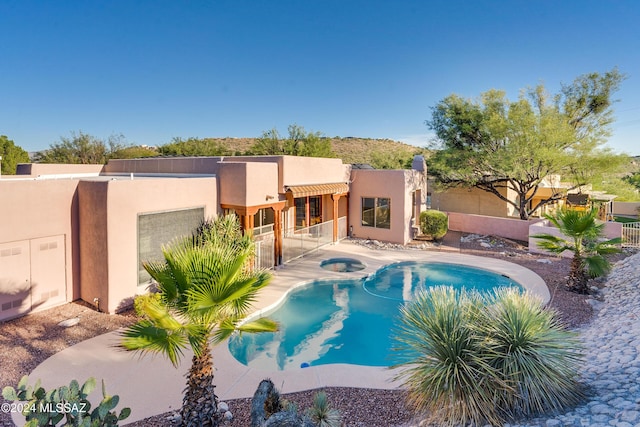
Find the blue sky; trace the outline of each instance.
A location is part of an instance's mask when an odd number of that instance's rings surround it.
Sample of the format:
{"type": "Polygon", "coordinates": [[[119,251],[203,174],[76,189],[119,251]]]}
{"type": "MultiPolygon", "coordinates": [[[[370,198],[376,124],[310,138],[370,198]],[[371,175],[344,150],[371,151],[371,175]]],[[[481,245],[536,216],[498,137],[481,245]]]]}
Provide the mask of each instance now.
{"type": "Polygon", "coordinates": [[[599,0],[457,1],[246,0],[192,1],[0,1],[0,132],[28,151],[43,149],[78,130],[102,138],[122,133],[129,143],[155,145],[167,143],[174,137],[255,137],[274,127],[285,135],[287,126],[294,123],[329,136],[353,136],[395,139],[423,146],[429,141],[429,130],[423,122],[430,117],[430,107],[452,92],[472,99],[488,89],[506,89],[509,99],[516,99],[520,89],[543,82],[552,93],[582,73],[607,71],[616,66],[629,77],[616,95],[616,122],[608,145],[616,151],[640,155],[640,2],[599,0]]]}

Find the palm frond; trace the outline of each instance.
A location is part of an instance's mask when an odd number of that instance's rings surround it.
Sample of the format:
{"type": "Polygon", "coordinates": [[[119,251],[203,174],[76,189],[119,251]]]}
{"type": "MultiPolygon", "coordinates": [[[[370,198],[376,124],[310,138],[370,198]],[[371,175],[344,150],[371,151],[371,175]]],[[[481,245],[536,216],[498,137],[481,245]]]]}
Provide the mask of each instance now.
{"type": "Polygon", "coordinates": [[[170,332],[166,329],[154,325],[151,321],[144,320],[130,326],[121,332],[122,339],[120,344],[124,349],[132,351],[138,351],[142,353],[157,353],[162,354],[168,358],[173,365],[177,367],[185,349],[187,344],[187,339],[181,330],[170,332]]]}
{"type": "Polygon", "coordinates": [[[259,318],[259,319],[249,322],[244,323],[237,327],[236,329],[241,332],[250,333],[273,332],[277,331],[279,327],[278,323],[270,319],[266,318],[259,318]]]}
{"type": "Polygon", "coordinates": [[[609,261],[599,254],[594,255],[585,257],[583,260],[584,265],[586,266],[587,272],[591,277],[600,277],[604,275],[610,271],[611,265],[609,261]]]}

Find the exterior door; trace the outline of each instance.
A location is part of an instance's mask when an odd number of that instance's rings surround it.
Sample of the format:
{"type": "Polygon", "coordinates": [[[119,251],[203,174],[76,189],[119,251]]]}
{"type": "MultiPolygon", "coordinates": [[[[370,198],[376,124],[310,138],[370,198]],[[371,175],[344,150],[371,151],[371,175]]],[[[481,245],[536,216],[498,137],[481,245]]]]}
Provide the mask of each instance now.
{"type": "Polygon", "coordinates": [[[66,302],[66,277],[65,244],[64,235],[47,237],[0,244],[0,320],[18,317],[36,309],[51,307],[66,302]]]}
{"type": "Polygon", "coordinates": [[[0,244],[0,320],[17,317],[31,311],[30,259],[29,240],[22,241],[4,243],[0,244]]]}
{"type": "Polygon", "coordinates": [[[65,252],[65,243],[63,235],[34,239],[31,240],[31,295],[32,309],[41,308],[45,308],[57,305],[66,301],[66,291],[65,252]]]}

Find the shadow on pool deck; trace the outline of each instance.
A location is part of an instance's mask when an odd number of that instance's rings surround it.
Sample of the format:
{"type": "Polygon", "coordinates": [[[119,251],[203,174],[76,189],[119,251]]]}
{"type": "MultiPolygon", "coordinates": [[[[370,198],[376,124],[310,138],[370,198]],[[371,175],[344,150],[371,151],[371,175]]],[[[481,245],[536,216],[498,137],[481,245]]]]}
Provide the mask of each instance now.
{"type": "MultiPolygon", "coordinates": [[[[191,353],[186,351],[178,370],[160,356],[142,358],[117,348],[119,337],[116,331],[80,343],[55,354],[37,367],[29,376],[34,380],[40,378],[45,388],[58,387],[73,378],[83,381],[90,377],[104,380],[109,393],[119,395],[123,406],[129,406],[133,411],[128,423],[180,408],[186,373],[191,363],[191,353]]],[[[310,256],[295,261],[275,271],[272,283],[264,289],[256,306],[258,312],[267,312],[283,300],[290,289],[317,279],[364,277],[391,263],[408,260],[458,263],[480,267],[504,274],[523,284],[528,284],[533,291],[549,297],[547,287],[538,275],[520,266],[505,261],[452,253],[447,250],[371,250],[348,241],[322,249],[310,256]],[[367,266],[363,271],[344,273],[326,271],[320,268],[320,260],[346,256],[359,259],[367,266]]],[[[338,386],[389,389],[398,388],[400,384],[392,380],[394,372],[386,368],[342,364],[314,366],[283,371],[265,371],[249,368],[235,360],[224,343],[213,348],[216,392],[222,400],[252,396],[260,381],[269,377],[285,393],[300,391],[322,387],[338,386]]],[[[92,399],[98,400],[100,392],[93,392],[92,399]]]]}

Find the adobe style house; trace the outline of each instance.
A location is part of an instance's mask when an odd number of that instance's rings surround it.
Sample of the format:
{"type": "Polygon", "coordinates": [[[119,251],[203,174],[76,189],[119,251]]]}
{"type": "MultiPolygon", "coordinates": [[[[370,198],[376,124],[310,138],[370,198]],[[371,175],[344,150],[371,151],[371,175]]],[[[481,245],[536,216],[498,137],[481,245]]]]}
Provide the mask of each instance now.
{"type": "Polygon", "coordinates": [[[16,176],[2,176],[0,187],[0,321],[80,298],[107,312],[115,312],[128,306],[136,294],[146,292],[150,279],[141,265],[142,260],[162,259],[161,247],[177,237],[189,234],[205,219],[224,214],[238,214],[244,231],[253,235],[257,243],[256,266],[272,268],[323,245],[337,242],[348,235],[405,244],[413,237],[413,224],[424,206],[426,191],[426,168],[422,159],[417,159],[413,170],[357,170],[337,159],[284,156],[257,156],[253,157],[194,157],[112,160],[106,165],[20,164],[16,176]]]}
{"type": "MultiPolygon", "coordinates": [[[[430,191],[428,204],[431,208],[447,212],[452,212],[468,214],[507,218],[512,217],[519,217],[519,211],[511,204],[486,191],[476,188],[451,188],[440,191],[434,190],[435,184],[430,180],[429,186],[430,191]]],[[[536,210],[531,217],[542,217],[547,213],[551,213],[561,205],[570,185],[562,182],[559,175],[552,175],[545,178],[529,203],[530,207],[536,206],[541,200],[560,195],[562,199],[544,205],[536,210]]],[[[503,187],[499,189],[501,196],[515,203],[518,201],[518,194],[510,188],[503,187]]]]}

